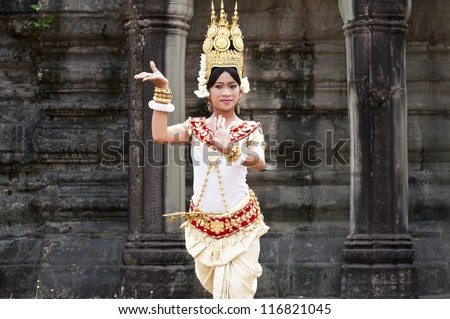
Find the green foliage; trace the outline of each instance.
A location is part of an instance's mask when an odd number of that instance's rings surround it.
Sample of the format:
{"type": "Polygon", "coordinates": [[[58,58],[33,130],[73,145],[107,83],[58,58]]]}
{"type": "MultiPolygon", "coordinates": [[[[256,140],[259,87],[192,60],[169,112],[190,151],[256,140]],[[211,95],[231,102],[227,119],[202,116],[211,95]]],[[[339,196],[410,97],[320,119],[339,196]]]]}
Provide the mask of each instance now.
{"type": "Polygon", "coordinates": [[[38,4],[33,4],[32,6],[31,4],[31,8],[37,12],[39,12],[41,10],[41,6],[38,4]]]}
{"type": "MultiPolygon", "coordinates": [[[[52,16],[48,16],[46,17],[41,19],[35,20],[30,20],[28,24],[31,29],[38,31],[42,31],[51,27],[53,23],[54,17],[52,16]]],[[[37,4],[35,4],[30,6],[36,13],[39,13],[41,9],[41,6],[37,4]]]]}

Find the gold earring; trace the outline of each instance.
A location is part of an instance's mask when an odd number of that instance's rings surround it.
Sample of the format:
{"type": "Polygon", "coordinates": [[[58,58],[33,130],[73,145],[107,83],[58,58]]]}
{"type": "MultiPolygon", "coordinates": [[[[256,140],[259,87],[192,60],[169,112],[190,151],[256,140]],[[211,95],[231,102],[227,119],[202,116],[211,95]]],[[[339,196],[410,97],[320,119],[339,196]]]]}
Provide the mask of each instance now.
{"type": "Polygon", "coordinates": [[[237,104],[237,114],[240,114],[240,99],[237,104]]]}
{"type": "Polygon", "coordinates": [[[210,111],[211,112],[213,108],[213,106],[211,100],[208,100],[207,107],[208,111],[210,111]]]}

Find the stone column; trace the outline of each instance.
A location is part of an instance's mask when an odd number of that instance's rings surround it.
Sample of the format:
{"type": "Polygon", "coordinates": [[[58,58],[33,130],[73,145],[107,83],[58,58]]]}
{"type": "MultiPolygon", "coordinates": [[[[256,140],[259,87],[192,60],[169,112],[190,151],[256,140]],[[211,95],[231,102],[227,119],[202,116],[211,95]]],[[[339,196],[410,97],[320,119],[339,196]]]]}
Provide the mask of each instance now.
{"type": "Polygon", "coordinates": [[[343,19],[346,39],[348,84],[348,95],[351,143],[351,208],[350,233],[345,243],[344,256],[345,263],[342,269],[342,298],[409,298],[416,297],[416,271],[413,263],[415,256],[411,238],[408,233],[408,169],[407,146],[407,111],[405,71],[405,36],[407,32],[407,20],[410,12],[411,0],[339,0],[339,8],[343,19]]]}
{"type": "Polygon", "coordinates": [[[129,161],[129,238],[124,250],[124,266],[122,270],[122,281],[124,297],[149,298],[151,293],[156,297],[177,297],[177,292],[183,291],[183,287],[175,287],[175,285],[183,285],[185,281],[178,277],[189,260],[185,254],[184,241],[181,234],[170,230],[161,214],[169,212],[184,210],[185,202],[184,184],[185,186],[184,168],[170,158],[179,155],[176,148],[164,146],[153,142],[151,134],[151,122],[152,112],[147,105],[153,94],[153,87],[148,83],[142,83],[133,79],[134,74],[144,71],[149,71],[149,63],[152,59],[169,80],[174,97],[173,102],[177,110],[169,115],[169,125],[183,121],[184,117],[185,57],[186,39],[193,14],[194,0],[125,0],[125,9],[124,29],[127,39],[128,55],[129,135],[124,138],[128,141],[129,161]]]}

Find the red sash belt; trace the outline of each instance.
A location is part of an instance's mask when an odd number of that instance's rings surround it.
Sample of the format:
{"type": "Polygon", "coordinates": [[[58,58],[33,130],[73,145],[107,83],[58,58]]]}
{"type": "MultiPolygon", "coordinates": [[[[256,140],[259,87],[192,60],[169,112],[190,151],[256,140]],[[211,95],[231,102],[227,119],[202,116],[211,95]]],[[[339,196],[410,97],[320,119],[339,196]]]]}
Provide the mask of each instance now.
{"type": "MultiPolygon", "coordinates": [[[[256,221],[260,213],[259,203],[254,193],[250,189],[250,198],[247,204],[241,209],[227,216],[218,218],[214,217],[214,214],[209,214],[204,212],[200,212],[188,220],[194,227],[212,237],[217,239],[229,236],[237,232],[242,229],[245,229],[256,221]]],[[[191,213],[197,211],[191,199],[191,204],[189,210],[191,213]]]]}

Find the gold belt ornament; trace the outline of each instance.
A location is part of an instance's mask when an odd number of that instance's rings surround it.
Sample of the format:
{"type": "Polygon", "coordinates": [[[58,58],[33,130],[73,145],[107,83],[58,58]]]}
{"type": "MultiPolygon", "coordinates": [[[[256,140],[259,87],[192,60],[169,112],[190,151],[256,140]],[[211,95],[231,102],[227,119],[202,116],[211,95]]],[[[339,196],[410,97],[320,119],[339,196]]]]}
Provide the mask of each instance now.
{"type": "Polygon", "coordinates": [[[191,225],[209,236],[217,239],[229,236],[243,229],[247,229],[250,225],[255,225],[259,219],[260,210],[259,203],[254,193],[250,189],[250,198],[247,204],[242,208],[231,214],[229,214],[223,217],[218,217],[213,213],[209,213],[197,210],[194,204],[191,201],[190,212],[178,212],[170,214],[163,215],[171,218],[172,221],[178,217],[185,218],[191,225]]]}

